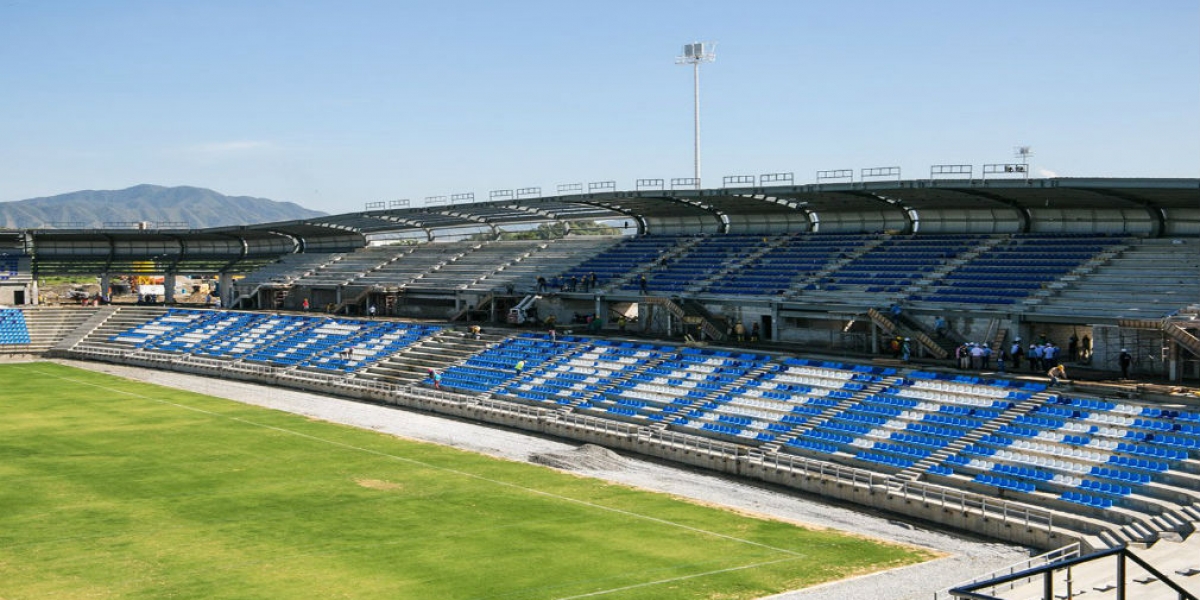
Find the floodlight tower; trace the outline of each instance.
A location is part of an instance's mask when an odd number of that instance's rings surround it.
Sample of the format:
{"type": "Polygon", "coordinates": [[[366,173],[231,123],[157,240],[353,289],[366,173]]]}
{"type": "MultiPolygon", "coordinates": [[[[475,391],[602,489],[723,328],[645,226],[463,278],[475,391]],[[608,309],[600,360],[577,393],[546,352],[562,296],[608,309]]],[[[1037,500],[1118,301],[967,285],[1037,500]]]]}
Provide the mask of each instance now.
{"type": "Polygon", "coordinates": [[[1034,155],[1031,146],[1017,146],[1014,150],[1014,157],[1022,159],[1022,171],[1024,174],[1025,179],[1029,179],[1028,158],[1034,155]]]}
{"type": "Polygon", "coordinates": [[[701,178],[700,157],[700,114],[699,85],[699,68],[702,62],[715,62],[715,43],[694,42],[683,46],[683,55],[676,58],[676,64],[693,66],[694,76],[694,176],[698,186],[701,178]]]}

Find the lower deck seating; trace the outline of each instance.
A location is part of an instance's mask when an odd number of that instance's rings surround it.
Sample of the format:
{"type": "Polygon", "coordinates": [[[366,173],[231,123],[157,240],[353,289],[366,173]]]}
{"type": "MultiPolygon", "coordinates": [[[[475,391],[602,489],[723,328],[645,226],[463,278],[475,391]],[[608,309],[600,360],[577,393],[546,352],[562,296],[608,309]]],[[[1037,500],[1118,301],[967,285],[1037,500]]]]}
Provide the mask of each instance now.
{"type": "MultiPolygon", "coordinates": [[[[797,454],[889,474],[902,473],[959,488],[1102,518],[1107,510],[1150,517],[1200,500],[1200,410],[1165,409],[1124,400],[1048,393],[1043,383],[893,368],[708,348],[526,333],[508,338],[442,367],[442,388],[605,418],[772,451],[797,454]]],[[[129,351],[205,356],[336,373],[352,373],[438,331],[435,327],[390,321],[176,309],[153,316],[109,336],[109,344],[129,351]]]]}
{"type": "Polygon", "coordinates": [[[108,341],[142,350],[256,362],[279,367],[289,367],[348,373],[370,366],[411,344],[440,330],[435,326],[388,321],[290,315],[286,316],[244,312],[171,309],[160,316],[110,337],[108,341]]]}
{"type": "Polygon", "coordinates": [[[32,343],[23,311],[18,309],[0,308],[0,344],[7,345],[19,345],[32,343]]]}

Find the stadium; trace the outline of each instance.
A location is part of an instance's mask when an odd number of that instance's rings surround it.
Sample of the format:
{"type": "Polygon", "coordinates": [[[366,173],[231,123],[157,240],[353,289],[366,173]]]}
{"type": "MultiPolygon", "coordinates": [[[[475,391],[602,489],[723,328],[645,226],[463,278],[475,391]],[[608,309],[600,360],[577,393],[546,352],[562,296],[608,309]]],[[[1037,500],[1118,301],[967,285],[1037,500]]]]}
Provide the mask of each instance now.
{"type": "MultiPolygon", "coordinates": [[[[899,180],[888,170],[819,173],[817,183],[796,185],[790,173],[725,177],[720,188],[697,189],[696,181],[646,179],[623,191],[612,181],[560,185],[553,196],[534,188],[492,191],[484,202],[468,194],[315,219],[202,230],[166,229],[149,222],[121,229],[0,230],[0,351],[8,362],[50,359],[247,383],[461,420],[607,451],[885,514],[886,518],[1030,548],[1037,555],[1000,573],[962,572],[957,588],[925,596],[976,598],[1195,598],[1200,582],[1200,284],[1200,179],[1025,178],[1020,165],[986,165],[978,178],[969,165],[938,165],[927,179],[899,180]],[[97,277],[102,303],[70,306],[40,303],[39,281],[58,276],[97,277]],[[133,276],[163,277],[163,295],[114,297],[114,285],[133,276]],[[217,282],[211,301],[171,283],[185,275],[217,282]]],[[[631,582],[513,597],[697,597],[631,582]]],[[[698,597],[750,597],[712,589],[698,597]]]]}

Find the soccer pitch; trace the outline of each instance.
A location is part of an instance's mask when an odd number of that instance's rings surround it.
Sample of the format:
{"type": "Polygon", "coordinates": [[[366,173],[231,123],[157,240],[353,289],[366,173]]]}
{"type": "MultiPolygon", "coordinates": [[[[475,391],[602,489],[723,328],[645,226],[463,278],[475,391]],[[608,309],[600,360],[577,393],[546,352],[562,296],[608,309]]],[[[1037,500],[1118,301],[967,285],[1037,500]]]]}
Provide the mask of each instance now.
{"type": "Polygon", "coordinates": [[[752,598],[933,558],[931,552],[754,517],[523,463],[507,461],[49,363],[0,364],[0,598],[207,598],[571,599],[752,598]]]}

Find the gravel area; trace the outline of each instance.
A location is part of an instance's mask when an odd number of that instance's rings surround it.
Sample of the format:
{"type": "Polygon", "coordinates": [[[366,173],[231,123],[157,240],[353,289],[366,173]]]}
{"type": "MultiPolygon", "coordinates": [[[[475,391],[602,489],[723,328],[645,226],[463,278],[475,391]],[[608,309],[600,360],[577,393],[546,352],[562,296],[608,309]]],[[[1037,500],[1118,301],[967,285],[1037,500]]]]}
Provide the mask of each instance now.
{"type": "Polygon", "coordinates": [[[896,517],[857,506],[833,503],[794,491],[617,454],[598,447],[565,442],[485,425],[281,388],[170,372],[100,363],[63,360],[63,364],[175,388],[181,388],[223,398],[422,441],[431,442],[507,459],[553,465],[584,475],[811,526],[832,528],[866,536],[933,549],[946,557],[921,564],[773,596],[771,600],[839,600],[847,598],[913,600],[930,600],[934,593],[981,574],[1012,565],[1030,556],[1029,549],[899,521],[896,517]]]}

